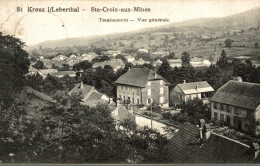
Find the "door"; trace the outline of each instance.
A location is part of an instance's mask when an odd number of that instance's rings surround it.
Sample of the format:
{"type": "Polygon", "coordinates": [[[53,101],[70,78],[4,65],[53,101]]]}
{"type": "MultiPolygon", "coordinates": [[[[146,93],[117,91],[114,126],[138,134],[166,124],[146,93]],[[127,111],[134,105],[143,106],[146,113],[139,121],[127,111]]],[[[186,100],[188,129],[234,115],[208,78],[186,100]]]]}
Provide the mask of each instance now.
{"type": "Polygon", "coordinates": [[[227,116],[227,121],[226,119],[227,123],[227,126],[230,126],[230,116],[227,116]]]}

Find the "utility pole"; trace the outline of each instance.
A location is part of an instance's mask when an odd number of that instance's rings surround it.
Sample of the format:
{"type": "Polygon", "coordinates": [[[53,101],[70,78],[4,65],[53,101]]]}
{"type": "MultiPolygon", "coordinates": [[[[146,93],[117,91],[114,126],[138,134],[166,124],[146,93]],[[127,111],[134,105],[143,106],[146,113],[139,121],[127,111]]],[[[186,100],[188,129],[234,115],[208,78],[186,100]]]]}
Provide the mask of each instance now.
{"type": "Polygon", "coordinates": [[[153,106],[151,102],[151,130],[153,127],[152,128],[153,115],[152,108],[153,106]]]}

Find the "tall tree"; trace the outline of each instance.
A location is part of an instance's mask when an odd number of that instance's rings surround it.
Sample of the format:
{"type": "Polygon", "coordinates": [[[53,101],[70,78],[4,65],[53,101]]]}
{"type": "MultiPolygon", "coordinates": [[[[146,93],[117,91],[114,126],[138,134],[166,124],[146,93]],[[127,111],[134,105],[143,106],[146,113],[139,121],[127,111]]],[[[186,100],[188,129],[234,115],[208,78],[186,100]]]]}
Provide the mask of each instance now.
{"type": "Polygon", "coordinates": [[[191,60],[190,55],[188,52],[183,52],[182,55],[181,59],[182,61],[182,66],[186,67],[190,66],[190,58],[191,60]]]}
{"type": "Polygon", "coordinates": [[[43,62],[39,60],[33,65],[34,68],[39,69],[46,69],[46,67],[45,67],[43,62]]]}
{"type": "Polygon", "coordinates": [[[216,64],[219,68],[223,70],[227,70],[229,68],[229,64],[226,56],[227,55],[225,51],[226,50],[222,50],[221,56],[219,60],[218,60],[216,64]]]}
{"type": "Polygon", "coordinates": [[[162,63],[160,67],[158,69],[158,74],[159,74],[163,77],[169,81],[170,81],[170,77],[169,74],[172,69],[170,65],[166,59],[162,59],[162,63]]]}
{"type": "Polygon", "coordinates": [[[0,102],[5,102],[7,105],[10,102],[13,94],[22,89],[25,84],[25,74],[28,73],[30,62],[28,58],[28,53],[23,49],[24,45],[25,44],[18,39],[14,37],[9,35],[5,36],[0,32],[0,102]]]}

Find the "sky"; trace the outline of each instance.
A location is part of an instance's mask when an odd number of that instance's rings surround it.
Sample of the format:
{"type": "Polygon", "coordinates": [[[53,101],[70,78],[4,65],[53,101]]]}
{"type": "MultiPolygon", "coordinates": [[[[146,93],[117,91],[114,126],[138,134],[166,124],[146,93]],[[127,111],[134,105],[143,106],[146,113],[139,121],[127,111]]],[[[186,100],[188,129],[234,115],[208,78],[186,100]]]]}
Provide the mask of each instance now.
{"type": "Polygon", "coordinates": [[[129,1],[125,0],[120,1],[108,0],[104,1],[100,0],[96,1],[92,0],[86,1],[75,1],[59,0],[55,1],[43,0],[36,0],[32,1],[28,0],[20,1],[9,1],[5,0],[0,2],[0,30],[5,34],[10,34],[16,36],[26,43],[28,46],[37,44],[43,41],[77,37],[84,37],[96,35],[102,35],[112,33],[131,31],[148,27],[154,27],[182,21],[195,18],[224,17],[245,11],[260,6],[260,0],[154,0],[150,1],[146,0],[133,0],[129,1]],[[111,8],[131,8],[135,7],[150,8],[150,12],[90,12],[91,7],[100,8],[106,7],[111,8]],[[28,7],[40,8],[57,7],[67,8],[68,7],[79,7],[80,11],[76,13],[70,12],[60,12],[56,13],[40,12],[27,12],[28,7]],[[165,18],[169,19],[169,22],[158,23],[140,22],[136,20],[139,18],[149,19],[154,18],[165,18]],[[100,22],[99,18],[127,19],[136,21],[111,23],[112,22],[100,22]],[[17,12],[17,7],[22,7],[24,12],[17,12]]]}

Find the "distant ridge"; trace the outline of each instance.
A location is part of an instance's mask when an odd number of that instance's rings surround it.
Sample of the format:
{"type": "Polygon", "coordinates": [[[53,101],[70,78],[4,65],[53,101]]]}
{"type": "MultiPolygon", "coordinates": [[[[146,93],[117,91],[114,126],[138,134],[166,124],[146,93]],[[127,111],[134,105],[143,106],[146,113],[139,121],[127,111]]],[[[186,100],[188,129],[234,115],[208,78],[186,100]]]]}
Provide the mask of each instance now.
{"type": "Polygon", "coordinates": [[[147,28],[142,29],[128,32],[114,33],[105,35],[95,36],[83,37],[71,38],[55,40],[50,40],[42,42],[36,45],[30,46],[26,50],[31,50],[40,46],[42,46],[42,48],[46,48],[65,47],[77,45],[78,46],[85,46],[102,39],[113,39],[130,35],[136,35],[142,33],[147,33],[158,32],[163,29],[169,29],[170,32],[173,29],[179,27],[188,27],[192,26],[203,27],[215,28],[228,27],[241,27],[239,28],[251,26],[260,25],[260,7],[259,7],[244,12],[229,16],[220,18],[198,18],[170,24],[157,27],[147,28]]]}

